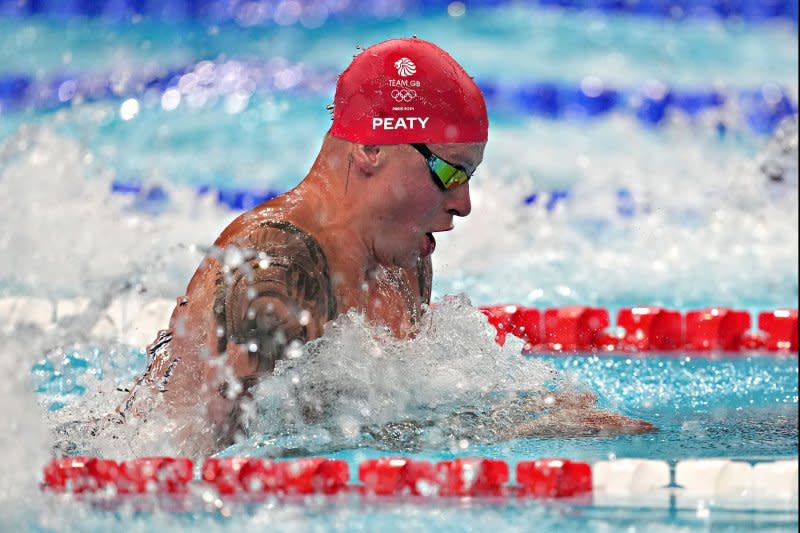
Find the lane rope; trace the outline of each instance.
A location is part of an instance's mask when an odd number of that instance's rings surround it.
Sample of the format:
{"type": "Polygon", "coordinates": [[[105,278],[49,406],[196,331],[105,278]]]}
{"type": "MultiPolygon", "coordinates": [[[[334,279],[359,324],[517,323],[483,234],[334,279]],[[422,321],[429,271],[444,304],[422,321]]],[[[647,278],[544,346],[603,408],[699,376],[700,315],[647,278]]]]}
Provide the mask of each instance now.
{"type": "MultiPolygon", "coordinates": [[[[497,344],[504,345],[510,335],[524,341],[523,352],[528,354],[585,352],[597,354],[632,353],[747,353],[798,354],[798,309],[784,308],[757,311],[753,315],[747,310],[723,307],[711,307],[681,311],[658,306],[625,307],[618,309],[613,325],[609,309],[584,305],[575,305],[542,309],[511,304],[481,305],[480,310],[495,329],[497,344]]],[[[167,326],[176,301],[165,299],[147,300],[121,297],[111,302],[89,333],[95,339],[119,339],[136,344],[145,344],[151,341],[153,333],[167,326]],[[127,336],[132,332],[137,334],[135,340],[127,336]]],[[[30,297],[0,297],[0,329],[9,333],[19,326],[35,326],[46,330],[61,322],[73,320],[89,306],[88,300],[61,300],[54,302],[44,298],[30,297]]]]}
{"type": "Polygon", "coordinates": [[[598,503],[609,496],[631,500],[661,496],[666,504],[671,496],[683,498],[710,498],[743,508],[796,505],[798,496],[797,482],[798,461],[794,459],[752,463],[724,458],[682,460],[671,466],[667,461],[646,459],[618,459],[591,463],[560,458],[546,458],[519,461],[513,468],[505,460],[477,457],[462,458],[433,462],[402,457],[387,457],[362,461],[357,465],[358,481],[350,481],[350,466],[346,461],[319,457],[280,461],[248,457],[206,458],[196,469],[192,460],[185,457],[148,457],[119,462],[95,457],[54,458],[44,467],[41,488],[55,492],[112,496],[146,494],[184,494],[211,489],[221,496],[264,495],[295,496],[355,493],[371,498],[403,496],[414,499],[451,498],[492,498],[581,499],[585,503],[598,503]],[[515,474],[513,483],[510,478],[512,469],[515,474]]]}
{"type": "Polygon", "coordinates": [[[309,28],[317,28],[329,21],[338,22],[371,18],[392,20],[415,14],[432,14],[447,13],[454,17],[460,16],[473,9],[485,10],[513,5],[573,11],[592,11],[610,14],[622,14],[680,20],[691,18],[707,19],[714,18],[758,23],[777,20],[798,21],[797,2],[792,0],[565,0],[402,0],[395,2],[343,2],[336,0],[322,0],[286,3],[277,1],[245,2],[238,0],[164,0],[153,2],[142,0],[42,0],[23,2],[16,0],[0,0],[0,15],[13,16],[43,15],[64,19],[84,17],[97,17],[120,22],[143,17],[172,22],[195,20],[215,24],[235,23],[245,27],[272,25],[286,26],[299,24],[309,28]]]}
{"type": "Polygon", "coordinates": [[[523,352],[528,354],[568,352],[615,353],[714,352],[739,352],[798,353],[798,309],[778,309],[758,312],[754,322],[748,310],[718,307],[690,310],[686,312],[655,306],[622,308],[617,312],[615,326],[611,324],[609,312],[606,308],[576,305],[542,310],[518,305],[493,305],[479,307],[497,331],[495,341],[503,346],[510,334],[525,341],[523,352]]]}
{"type": "MultiPolygon", "coordinates": [[[[691,88],[674,87],[660,80],[649,80],[636,87],[617,87],[595,76],[587,76],[577,83],[543,80],[522,80],[515,82],[500,82],[487,78],[477,78],[491,114],[532,116],[555,120],[585,121],[617,113],[628,114],[644,127],[659,127],[668,124],[670,116],[679,115],[695,122],[709,113],[716,113],[708,123],[722,136],[733,130],[748,129],[759,134],[771,134],[784,118],[797,114],[797,105],[791,90],[768,81],[757,87],[738,88],[715,85],[691,88]]],[[[239,99],[231,104],[243,110],[253,94],[276,93],[331,95],[335,85],[336,69],[308,67],[302,63],[291,63],[280,56],[257,63],[233,60],[205,61],[170,69],[151,67],[132,72],[90,73],[57,73],[41,79],[25,73],[0,73],[0,114],[25,111],[51,111],[82,102],[136,100],[136,109],[141,108],[138,99],[148,96],[147,100],[158,102],[164,110],[170,111],[187,102],[214,102],[227,99],[239,99]]]]}

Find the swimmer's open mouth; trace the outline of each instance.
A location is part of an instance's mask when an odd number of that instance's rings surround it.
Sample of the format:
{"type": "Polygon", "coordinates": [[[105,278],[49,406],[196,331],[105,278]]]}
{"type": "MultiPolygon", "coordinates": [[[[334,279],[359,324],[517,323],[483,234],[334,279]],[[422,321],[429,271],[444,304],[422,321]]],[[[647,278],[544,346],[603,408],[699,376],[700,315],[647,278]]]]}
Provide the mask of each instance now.
{"type": "Polygon", "coordinates": [[[436,241],[434,236],[432,232],[429,232],[425,234],[429,241],[429,250],[428,254],[432,253],[435,249],[436,245],[436,241]]]}
{"type": "Polygon", "coordinates": [[[428,255],[433,252],[436,246],[436,240],[433,234],[439,232],[445,232],[450,231],[455,227],[451,224],[440,229],[435,229],[429,232],[425,233],[428,242],[427,251],[425,255],[428,255]]]}

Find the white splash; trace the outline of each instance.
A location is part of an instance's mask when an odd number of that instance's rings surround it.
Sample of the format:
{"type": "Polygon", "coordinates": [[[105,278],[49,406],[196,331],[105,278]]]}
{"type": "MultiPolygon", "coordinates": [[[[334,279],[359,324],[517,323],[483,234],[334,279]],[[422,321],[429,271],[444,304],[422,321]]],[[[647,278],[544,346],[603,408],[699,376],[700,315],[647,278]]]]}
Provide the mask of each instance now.
{"type": "Polygon", "coordinates": [[[522,392],[537,395],[550,394],[547,385],[563,384],[561,375],[541,361],[525,359],[520,353],[521,345],[513,344],[501,348],[494,343],[495,332],[482,315],[464,296],[446,299],[424,316],[420,334],[408,342],[395,339],[384,329],[367,324],[361,315],[352,312],[339,318],[328,326],[324,337],[305,346],[303,358],[279,362],[274,375],[263,380],[254,393],[256,414],[248,430],[256,437],[247,444],[264,447],[265,436],[283,436],[306,445],[358,446],[370,443],[392,447],[412,445],[403,441],[429,427],[416,445],[434,446],[451,445],[454,439],[497,439],[498,428],[492,426],[490,412],[513,401],[522,392]]]}
{"type": "Polygon", "coordinates": [[[466,219],[456,221],[456,231],[441,235],[434,260],[437,294],[465,291],[478,303],[511,302],[538,306],[590,303],[604,305],[661,304],[680,308],[701,305],[789,305],[797,299],[798,257],[798,208],[796,178],[776,183],[763,175],[758,160],[736,145],[738,141],[703,138],[681,126],[658,132],[647,132],[624,118],[585,125],[581,130],[561,123],[531,123],[528,128],[497,131],[488,147],[487,162],[472,181],[473,213],[466,219]],[[569,190],[569,197],[547,210],[548,190],[569,190]],[[541,193],[533,205],[525,205],[522,199],[534,191],[541,193]]]}

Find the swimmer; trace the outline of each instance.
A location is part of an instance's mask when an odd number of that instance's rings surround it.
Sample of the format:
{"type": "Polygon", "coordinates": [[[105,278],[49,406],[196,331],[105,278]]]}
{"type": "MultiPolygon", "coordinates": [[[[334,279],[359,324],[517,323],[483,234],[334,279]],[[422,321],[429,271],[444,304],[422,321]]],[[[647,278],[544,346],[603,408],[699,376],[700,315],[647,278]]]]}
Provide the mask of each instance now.
{"type": "MultiPolygon", "coordinates": [[[[294,189],[239,216],[217,237],[215,251],[203,260],[173,312],[168,328],[148,348],[148,367],[118,411],[123,420],[146,418],[156,408],[174,422],[180,448],[206,454],[231,444],[237,428],[240,409],[249,388],[274,370],[276,362],[322,334],[325,324],[354,308],[370,322],[386,326],[399,339],[413,336],[431,294],[431,255],[436,247],[435,233],[453,230],[455,218],[471,214],[470,178],[482,161],[488,134],[487,111],[480,89],[452,57],[432,43],[416,38],[386,40],[359,53],[338,79],[334,100],[332,125],[307,176],[294,189]],[[201,423],[189,414],[200,412],[205,416],[201,423]]],[[[618,416],[610,424],[629,429],[618,416]]],[[[636,430],[648,430],[650,425],[637,425],[636,430]]]]}

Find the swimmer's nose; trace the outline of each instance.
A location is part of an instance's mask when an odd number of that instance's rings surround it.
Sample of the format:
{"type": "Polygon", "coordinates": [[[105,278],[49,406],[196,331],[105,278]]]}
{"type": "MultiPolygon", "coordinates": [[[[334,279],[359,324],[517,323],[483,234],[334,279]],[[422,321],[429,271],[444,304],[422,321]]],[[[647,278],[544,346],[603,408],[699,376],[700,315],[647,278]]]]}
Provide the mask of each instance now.
{"type": "Polygon", "coordinates": [[[447,192],[447,198],[445,204],[446,209],[451,215],[465,217],[471,213],[470,185],[468,181],[447,192]]]}

